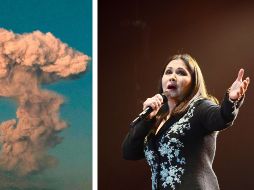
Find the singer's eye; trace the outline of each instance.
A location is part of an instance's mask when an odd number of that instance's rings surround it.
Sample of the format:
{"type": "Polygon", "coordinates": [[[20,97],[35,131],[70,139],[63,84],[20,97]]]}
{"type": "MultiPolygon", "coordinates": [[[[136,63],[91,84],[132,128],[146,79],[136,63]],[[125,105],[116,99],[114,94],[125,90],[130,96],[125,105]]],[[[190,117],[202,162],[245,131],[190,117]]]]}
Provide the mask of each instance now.
{"type": "Polygon", "coordinates": [[[186,76],[187,74],[188,73],[184,70],[181,69],[177,71],[177,74],[182,76],[186,76]]]}
{"type": "Polygon", "coordinates": [[[171,69],[167,69],[164,74],[166,75],[171,74],[172,74],[172,73],[171,69]]]}

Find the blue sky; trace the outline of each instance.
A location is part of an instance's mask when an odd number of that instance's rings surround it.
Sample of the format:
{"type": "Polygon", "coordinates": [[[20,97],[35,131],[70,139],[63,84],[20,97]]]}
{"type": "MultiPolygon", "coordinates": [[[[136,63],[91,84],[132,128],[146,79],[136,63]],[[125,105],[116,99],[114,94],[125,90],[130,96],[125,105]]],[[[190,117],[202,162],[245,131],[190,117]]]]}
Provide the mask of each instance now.
{"type": "MultiPolygon", "coordinates": [[[[44,189],[64,190],[71,189],[80,190],[92,188],[92,59],[88,64],[86,72],[76,79],[66,79],[48,85],[44,85],[43,88],[49,89],[65,97],[65,102],[61,109],[61,118],[68,123],[70,127],[66,129],[60,134],[64,139],[62,143],[58,145],[53,149],[49,150],[50,154],[55,156],[60,161],[56,168],[50,169],[40,174],[30,177],[35,181],[44,181],[48,185],[44,189]]],[[[92,0],[24,0],[9,0],[1,2],[0,7],[1,11],[0,18],[0,27],[20,34],[25,33],[29,33],[39,29],[42,32],[50,32],[70,47],[87,55],[92,58],[92,0]]],[[[14,101],[6,98],[0,98],[0,122],[10,119],[16,118],[16,105],[14,101]]]]}

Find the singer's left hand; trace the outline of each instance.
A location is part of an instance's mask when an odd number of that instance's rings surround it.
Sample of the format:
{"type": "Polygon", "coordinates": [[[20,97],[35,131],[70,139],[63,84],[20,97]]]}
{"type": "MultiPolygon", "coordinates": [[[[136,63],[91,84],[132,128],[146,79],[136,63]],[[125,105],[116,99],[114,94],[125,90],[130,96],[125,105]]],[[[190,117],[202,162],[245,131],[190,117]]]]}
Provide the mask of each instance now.
{"type": "Polygon", "coordinates": [[[248,86],[250,82],[250,78],[248,76],[245,80],[241,80],[243,79],[244,71],[244,69],[240,69],[238,74],[237,78],[231,86],[229,92],[229,98],[234,101],[239,100],[241,99],[247,90],[248,86]]]}

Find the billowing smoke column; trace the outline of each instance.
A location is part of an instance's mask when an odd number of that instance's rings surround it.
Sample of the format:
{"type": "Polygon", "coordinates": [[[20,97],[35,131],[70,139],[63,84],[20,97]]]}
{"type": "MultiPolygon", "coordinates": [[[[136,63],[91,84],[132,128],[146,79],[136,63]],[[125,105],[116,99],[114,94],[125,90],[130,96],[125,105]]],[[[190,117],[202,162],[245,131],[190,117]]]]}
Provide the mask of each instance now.
{"type": "Polygon", "coordinates": [[[60,143],[62,139],[57,134],[67,127],[67,124],[59,118],[59,108],[63,101],[63,97],[51,91],[41,89],[39,84],[52,82],[56,80],[78,74],[85,71],[89,57],[70,48],[50,33],[45,34],[38,31],[20,35],[4,29],[0,29],[0,96],[12,98],[17,101],[18,107],[16,112],[17,118],[0,123],[0,141],[1,145],[0,160],[0,169],[22,175],[26,175],[38,172],[53,166],[57,163],[57,159],[47,154],[47,150],[55,146],[60,143]]]}

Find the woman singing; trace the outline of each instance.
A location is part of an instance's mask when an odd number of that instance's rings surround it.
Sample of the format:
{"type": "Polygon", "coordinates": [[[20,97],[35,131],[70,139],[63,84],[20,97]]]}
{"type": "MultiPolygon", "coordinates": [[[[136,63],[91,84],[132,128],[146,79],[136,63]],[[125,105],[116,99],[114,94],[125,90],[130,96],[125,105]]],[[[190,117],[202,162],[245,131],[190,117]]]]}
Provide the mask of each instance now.
{"type": "Polygon", "coordinates": [[[220,105],[215,97],[208,94],[206,88],[202,73],[196,61],[188,54],[173,56],[167,63],[162,74],[160,90],[159,94],[147,99],[143,104],[143,110],[150,106],[153,110],[146,118],[136,123],[131,128],[124,141],[122,146],[123,152],[123,157],[128,160],[137,160],[145,157],[151,169],[152,177],[152,190],[219,190],[219,185],[215,174],[212,167],[216,148],[216,139],[218,132],[232,125],[242,104],[248,86],[250,81],[248,77],[243,80],[244,70],[240,69],[237,78],[225,94],[224,99],[220,105]],[[162,92],[167,98],[167,102],[163,104],[162,92]]]}

